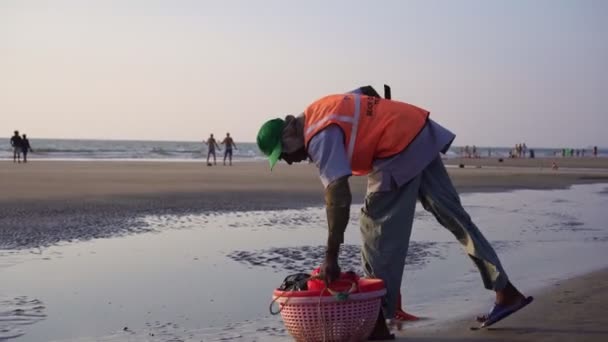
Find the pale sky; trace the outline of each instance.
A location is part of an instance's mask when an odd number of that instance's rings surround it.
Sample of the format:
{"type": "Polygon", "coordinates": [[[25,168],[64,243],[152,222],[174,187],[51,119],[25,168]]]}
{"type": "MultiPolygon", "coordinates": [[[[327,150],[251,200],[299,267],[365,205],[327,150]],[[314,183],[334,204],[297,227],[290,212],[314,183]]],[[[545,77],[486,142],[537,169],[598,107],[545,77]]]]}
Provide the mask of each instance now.
{"type": "Polygon", "coordinates": [[[175,140],[201,140],[212,132],[221,137],[228,131],[239,141],[254,141],[259,126],[267,119],[300,113],[311,102],[320,97],[369,84],[381,90],[384,83],[392,85],[394,98],[428,109],[432,118],[457,134],[456,144],[509,145],[524,141],[530,146],[608,146],[608,5],[608,1],[558,0],[536,1],[428,1],[333,1],[245,0],[181,1],[177,0],[57,1],[0,0],[0,127],[6,137],[18,128],[30,137],[175,140]]]}

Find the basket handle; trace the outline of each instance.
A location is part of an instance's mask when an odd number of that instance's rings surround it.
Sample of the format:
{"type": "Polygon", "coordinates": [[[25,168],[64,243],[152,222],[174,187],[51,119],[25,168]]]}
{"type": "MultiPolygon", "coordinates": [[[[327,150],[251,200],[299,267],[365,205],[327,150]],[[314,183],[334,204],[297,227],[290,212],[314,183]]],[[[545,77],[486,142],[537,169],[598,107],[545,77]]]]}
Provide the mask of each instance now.
{"type": "Polygon", "coordinates": [[[279,299],[284,296],[285,291],[282,291],[280,295],[275,297],[270,303],[269,307],[269,311],[271,315],[278,315],[283,309],[283,308],[288,301],[289,301],[290,297],[287,297],[287,298],[283,304],[279,303],[278,304],[279,309],[277,311],[273,311],[273,304],[275,304],[278,300],[279,299]]]}

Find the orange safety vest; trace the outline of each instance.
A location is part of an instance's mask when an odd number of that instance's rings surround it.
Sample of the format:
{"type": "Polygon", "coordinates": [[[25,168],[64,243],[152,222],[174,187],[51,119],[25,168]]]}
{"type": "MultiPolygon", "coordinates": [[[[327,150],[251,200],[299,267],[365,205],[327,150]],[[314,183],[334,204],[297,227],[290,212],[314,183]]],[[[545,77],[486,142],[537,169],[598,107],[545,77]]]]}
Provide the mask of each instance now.
{"type": "Polygon", "coordinates": [[[406,103],[358,94],[328,95],[312,103],[304,112],[305,120],[304,131],[306,148],[308,149],[310,140],[318,133],[330,125],[338,125],[345,134],[345,145],[352,172],[356,175],[366,175],[372,171],[372,164],[375,159],[391,157],[403,151],[415,138],[424,127],[429,115],[428,111],[406,103]]]}

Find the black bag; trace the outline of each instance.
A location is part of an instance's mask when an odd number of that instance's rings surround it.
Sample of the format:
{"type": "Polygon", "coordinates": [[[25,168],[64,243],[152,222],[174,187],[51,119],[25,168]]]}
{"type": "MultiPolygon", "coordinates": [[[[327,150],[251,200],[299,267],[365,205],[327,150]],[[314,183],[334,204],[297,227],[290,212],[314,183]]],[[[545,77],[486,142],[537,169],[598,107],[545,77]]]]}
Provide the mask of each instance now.
{"type": "Polygon", "coordinates": [[[293,274],[286,277],[283,282],[277,290],[284,291],[307,291],[307,282],[310,278],[310,275],[305,273],[296,273],[298,274],[293,274]]]}

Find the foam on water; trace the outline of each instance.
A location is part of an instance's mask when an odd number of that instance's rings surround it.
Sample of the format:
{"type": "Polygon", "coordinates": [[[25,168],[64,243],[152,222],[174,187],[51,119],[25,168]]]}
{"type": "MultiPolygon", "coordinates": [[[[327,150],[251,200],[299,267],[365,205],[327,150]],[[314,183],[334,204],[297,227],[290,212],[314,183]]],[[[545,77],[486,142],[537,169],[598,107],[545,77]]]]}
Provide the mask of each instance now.
{"type": "MultiPolygon", "coordinates": [[[[205,159],[207,155],[207,146],[200,141],[149,141],[127,140],[99,140],[77,139],[40,139],[29,137],[33,150],[29,155],[29,159],[78,160],[157,160],[189,161],[205,159]]],[[[260,152],[256,143],[237,142],[238,149],[233,150],[235,160],[240,161],[263,160],[267,159],[260,152]]],[[[492,157],[507,157],[513,147],[478,147],[477,151],[480,156],[487,156],[491,150],[492,157]]],[[[562,148],[534,148],[537,157],[552,157],[561,154],[562,148]]],[[[12,149],[8,142],[9,138],[7,136],[5,145],[0,145],[0,159],[12,159],[12,149]]],[[[462,155],[462,146],[452,146],[446,154],[445,158],[454,158],[462,155]]],[[[598,155],[602,157],[608,157],[608,148],[599,148],[598,155]]],[[[585,147],[587,156],[591,156],[591,147],[585,147]]],[[[218,157],[223,156],[222,150],[216,152],[218,157]]],[[[218,137],[220,141],[224,138],[218,137]]]]}
{"type": "MultiPolygon", "coordinates": [[[[286,335],[279,318],[268,314],[271,291],[289,274],[311,270],[321,262],[326,228],[323,208],[307,208],[302,210],[258,211],[176,216],[172,215],[148,216],[129,223],[141,227],[143,233],[60,245],[36,250],[0,251],[0,292],[9,298],[35,298],[45,304],[34,324],[18,327],[14,322],[0,326],[0,331],[10,324],[6,338],[26,332],[16,341],[206,341],[221,340],[262,341],[285,340],[286,335]]],[[[471,194],[462,195],[462,201],[475,222],[495,247],[511,279],[525,291],[531,293],[558,280],[608,266],[607,185],[579,185],[566,190],[471,194]]],[[[431,326],[455,317],[485,312],[493,302],[492,294],[484,290],[478,273],[453,236],[436,222],[433,216],[418,206],[402,290],[408,311],[427,318],[416,325],[431,326]]],[[[341,257],[343,267],[360,270],[358,217],[360,205],[355,204],[341,257]]],[[[15,312],[16,306],[2,305],[2,312],[15,312]]]]}

